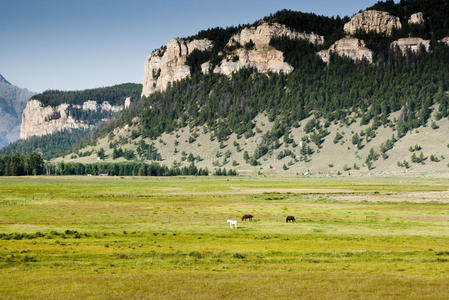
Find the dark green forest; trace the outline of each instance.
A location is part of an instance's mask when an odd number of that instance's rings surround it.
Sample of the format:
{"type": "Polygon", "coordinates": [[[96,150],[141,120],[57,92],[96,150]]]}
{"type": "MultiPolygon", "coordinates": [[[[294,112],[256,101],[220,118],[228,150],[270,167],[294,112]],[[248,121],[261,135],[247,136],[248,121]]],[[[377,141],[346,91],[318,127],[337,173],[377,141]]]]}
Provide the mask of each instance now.
{"type": "Polygon", "coordinates": [[[39,100],[45,106],[56,106],[64,103],[68,103],[74,105],[79,105],[86,101],[91,100],[101,103],[107,101],[112,105],[122,105],[126,97],[130,97],[136,99],[140,97],[142,89],[142,84],[128,83],[123,84],[107,87],[77,91],[69,91],[49,90],[37,95],[33,96],[33,99],[39,100]]]}
{"type": "Polygon", "coordinates": [[[435,103],[440,103],[440,117],[448,117],[448,97],[446,93],[449,87],[449,46],[435,45],[431,53],[423,53],[404,57],[392,51],[388,52],[387,63],[383,65],[371,65],[367,63],[354,63],[350,60],[334,56],[328,66],[316,56],[314,46],[301,41],[291,41],[286,39],[272,40],[274,47],[284,51],[286,60],[296,68],[291,74],[271,74],[267,76],[250,69],[243,69],[230,78],[216,74],[202,75],[196,74],[192,78],[175,83],[165,93],[156,93],[135,103],[133,108],[125,112],[101,129],[105,134],[118,126],[132,123],[132,119],[137,116],[141,119],[140,134],[145,137],[156,138],[162,133],[187,125],[198,126],[206,124],[214,131],[219,141],[226,140],[227,136],[232,133],[252,135],[253,129],[252,119],[260,112],[267,112],[270,120],[275,121],[286,129],[313,113],[330,121],[343,120],[353,111],[358,112],[366,124],[374,118],[385,124],[390,113],[405,107],[408,111],[407,118],[402,125],[405,129],[415,128],[425,124],[430,116],[430,108],[435,103]]]}
{"type": "MultiPolygon", "coordinates": [[[[182,168],[178,167],[169,168],[158,164],[149,164],[138,162],[110,163],[93,163],[89,164],[57,162],[59,163],[45,162],[40,154],[34,152],[30,154],[24,155],[15,154],[10,156],[4,155],[0,156],[0,176],[15,176],[38,175],[86,175],[131,176],[177,176],[181,175],[186,176],[208,176],[209,172],[207,169],[197,168],[193,163],[188,166],[182,168]]],[[[229,175],[236,175],[235,171],[231,170],[229,175]]],[[[221,171],[218,175],[223,175],[221,171]]],[[[226,176],[226,169],[224,171],[226,176]]]]}
{"type": "Polygon", "coordinates": [[[78,130],[63,131],[39,137],[35,136],[24,140],[19,140],[1,149],[0,150],[0,155],[25,154],[35,152],[42,154],[43,158],[47,160],[54,157],[71,153],[79,148],[81,142],[87,139],[91,135],[91,131],[87,130],[77,129],[78,130]]]}

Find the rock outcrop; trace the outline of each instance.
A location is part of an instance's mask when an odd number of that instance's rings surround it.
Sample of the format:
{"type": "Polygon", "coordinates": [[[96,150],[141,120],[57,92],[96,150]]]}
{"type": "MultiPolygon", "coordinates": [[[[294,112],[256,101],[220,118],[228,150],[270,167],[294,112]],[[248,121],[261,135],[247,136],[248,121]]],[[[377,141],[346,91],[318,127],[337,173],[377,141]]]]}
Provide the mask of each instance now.
{"type": "Polygon", "coordinates": [[[364,41],[355,38],[347,37],[336,42],[327,50],[323,50],[317,53],[324,62],[328,63],[330,58],[330,54],[334,53],[340,56],[350,58],[355,61],[359,61],[366,60],[372,64],[373,58],[373,52],[367,48],[364,41]]]}
{"type": "Polygon", "coordinates": [[[238,33],[232,36],[228,42],[228,46],[235,46],[237,43],[243,46],[252,41],[255,45],[255,49],[260,49],[268,46],[272,38],[285,37],[294,40],[306,40],[311,43],[319,45],[324,43],[324,37],[313,33],[301,33],[290,30],[289,28],[282,24],[274,23],[263,23],[257,26],[249,27],[243,29],[238,33]]]}
{"type": "Polygon", "coordinates": [[[70,111],[73,109],[78,109],[87,112],[102,114],[107,113],[111,113],[112,114],[123,110],[123,105],[119,106],[113,106],[108,102],[106,101],[101,104],[90,100],[85,102],[81,105],[72,105],[65,103],[55,107],[49,106],[45,106],[39,101],[35,99],[30,99],[25,108],[22,115],[22,123],[20,129],[20,139],[26,139],[35,136],[41,136],[65,130],[82,129],[87,129],[96,125],[94,124],[76,119],[71,115],[70,111]]]}
{"type": "Polygon", "coordinates": [[[286,37],[293,40],[305,40],[311,43],[319,45],[324,43],[324,37],[311,33],[299,33],[291,30],[284,25],[275,23],[274,24],[262,23],[261,25],[242,29],[240,32],[231,37],[227,45],[229,47],[239,47],[226,57],[222,61],[219,65],[214,68],[214,73],[220,73],[228,76],[242,68],[247,67],[252,67],[257,69],[261,73],[273,72],[280,73],[289,73],[293,71],[293,67],[284,61],[283,53],[270,45],[270,42],[273,38],[286,37]],[[244,47],[252,43],[252,47],[244,47]]]}
{"type": "Polygon", "coordinates": [[[421,47],[424,47],[425,51],[429,52],[430,48],[430,42],[429,40],[425,40],[421,38],[402,38],[398,40],[391,43],[390,47],[393,49],[399,48],[403,55],[406,55],[408,52],[417,53],[420,51],[421,47]]]}
{"type": "Polygon", "coordinates": [[[214,73],[220,73],[228,76],[242,68],[249,67],[255,68],[261,73],[273,72],[280,73],[280,72],[289,73],[293,71],[293,67],[284,61],[283,53],[275,48],[268,46],[264,48],[257,48],[253,50],[237,49],[233,54],[222,60],[222,62],[214,68],[214,73]],[[235,62],[234,56],[237,58],[235,62]]]}
{"type": "MultiPolygon", "coordinates": [[[[257,69],[260,73],[273,72],[279,72],[290,73],[294,68],[285,62],[282,52],[269,45],[271,39],[284,36],[291,39],[300,39],[308,41],[315,44],[320,44],[324,43],[324,37],[311,33],[299,33],[291,30],[284,25],[275,23],[273,24],[263,23],[259,25],[242,29],[240,32],[232,36],[227,44],[228,49],[235,49],[229,52],[217,66],[212,66],[211,62],[206,62],[201,65],[201,69],[204,74],[211,72],[227,75],[230,75],[242,68],[247,67],[252,67],[257,69]],[[251,43],[251,47],[244,47],[251,43]]],[[[191,75],[189,66],[186,64],[187,56],[196,49],[200,51],[210,50],[213,46],[212,42],[208,40],[194,40],[189,42],[183,39],[173,39],[168,43],[166,48],[162,48],[154,51],[149,55],[145,63],[142,96],[148,96],[157,91],[165,91],[169,83],[183,79],[191,75]]]]}
{"type": "Polygon", "coordinates": [[[352,17],[350,21],[344,25],[344,32],[350,35],[354,35],[357,31],[361,31],[367,33],[371,32],[375,32],[379,34],[384,34],[390,36],[394,30],[403,28],[399,18],[392,15],[386,12],[379,11],[373,10],[368,10],[363,12],[359,13],[352,17]]]}
{"type": "Polygon", "coordinates": [[[418,25],[423,24],[425,21],[422,12],[419,12],[412,15],[411,16],[408,21],[408,23],[414,25],[412,24],[418,25]]]}
{"type": "Polygon", "coordinates": [[[439,40],[440,43],[444,43],[445,45],[449,46],[449,37],[444,37],[443,39],[439,40]]]}
{"type": "Polygon", "coordinates": [[[169,83],[183,79],[190,76],[190,67],[186,63],[187,55],[196,49],[200,51],[208,50],[213,47],[212,41],[204,39],[200,40],[194,40],[189,42],[183,39],[176,38],[169,41],[166,48],[162,48],[151,52],[145,61],[142,96],[148,96],[157,91],[164,91],[167,87],[169,83]]]}

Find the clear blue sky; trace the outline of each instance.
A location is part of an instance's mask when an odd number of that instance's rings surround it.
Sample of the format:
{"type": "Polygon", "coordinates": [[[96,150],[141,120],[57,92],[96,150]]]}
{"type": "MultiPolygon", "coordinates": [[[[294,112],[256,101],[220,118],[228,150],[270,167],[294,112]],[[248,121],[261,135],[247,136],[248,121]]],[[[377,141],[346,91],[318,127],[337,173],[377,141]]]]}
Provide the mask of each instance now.
{"type": "Polygon", "coordinates": [[[252,22],[283,8],[332,16],[349,16],[377,2],[376,0],[224,0],[217,1],[209,0],[55,0],[0,0],[0,73],[13,84],[38,92],[48,89],[72,90],[106,86],[126,82],[141,82],[143,74],[143,64],[148,53],[164,44],[173,37],[182,37],[194,34],[202,29],[218,26],[226,26],[252,22]]]}

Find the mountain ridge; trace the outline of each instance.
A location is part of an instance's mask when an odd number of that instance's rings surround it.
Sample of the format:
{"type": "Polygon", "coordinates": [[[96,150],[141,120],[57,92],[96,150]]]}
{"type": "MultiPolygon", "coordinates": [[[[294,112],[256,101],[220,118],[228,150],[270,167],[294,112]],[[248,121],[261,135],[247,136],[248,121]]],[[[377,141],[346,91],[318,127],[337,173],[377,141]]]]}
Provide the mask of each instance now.
{"type": "MultiPolygon", "coordinates": [[[[56,160],[83,162],[98,160],[97,153],[106,153],[105,160],[136,160],[151,161],[148,151],[159,152],[163,164],[182,166],[191,162],[210,169],[233,167],[240,173],[257,174],[371,174],[375,173],[400,174],[415,172],[447,171],[448,148],[443,139],[449,114],[449,56],[447,19],[449,10],[429,7],[428,2],[412,0],[399,3],[381,2],[349,18],[332,18],[283,10],[250,25],[223,29],[215,28],[202,31],[191,37],[171,40],[168,46],[152,51],[146,61],[142,98],[136,100],[130,108],[121,112],[94,132],[89,141],[73,153],[56,160]],[[410,147],[421,144],[420,140],[427,142],[423,152],[408,151],[410,147]],[[332,153],[337,148],[341,157],[337,163],[332,153]]],[[[440,0],[430,0],[434,4],[442,5],[440,0]]]]}
{"type": "Polygon", "coordinates": [[[1,73],[0,75],[0,83],[5,83],[11,85],[11,83],[10,82],[6,80],[7,79],[3,77],[1,73]]]}
{"type": "Polygon", "coordinates": [[[20,88],[12,84],[8,81],[0,73],[0,149],[10,143],[15,141],[19,138],[20,130],[20,126],[22,119],[22,113],[30,96],[36,94],[26,89],[20,88]]]}

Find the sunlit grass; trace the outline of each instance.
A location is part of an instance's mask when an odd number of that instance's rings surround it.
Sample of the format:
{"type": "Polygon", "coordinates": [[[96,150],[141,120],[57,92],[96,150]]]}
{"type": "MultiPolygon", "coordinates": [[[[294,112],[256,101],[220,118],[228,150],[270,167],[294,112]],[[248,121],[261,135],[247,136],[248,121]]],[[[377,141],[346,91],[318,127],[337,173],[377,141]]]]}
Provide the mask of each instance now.
{"type": "Polygon", "coordinates": [[[165,298],[186,299],[245,298],[258,299],[315,298],[430,298],[445,298],[449,293],[449,204],[437,202],[415,203],[415,197],[433,192],[449,191],[449,181],[440,179],[390,178],[361,179],[281,178],[141,178],[37,177],[33,178],[0,178],[0,298],[165,298]],[[238,219],[248,212],[255,216],[254,222],[239,222],[238,230],[231,230],[226,222],[228,218],[238,219]],[[285,224],[286,215],[294,215],[298,221],[293,224],[285,224]],[[389,201],[389,195],[400,196],[400,202],[389,201]]]}

